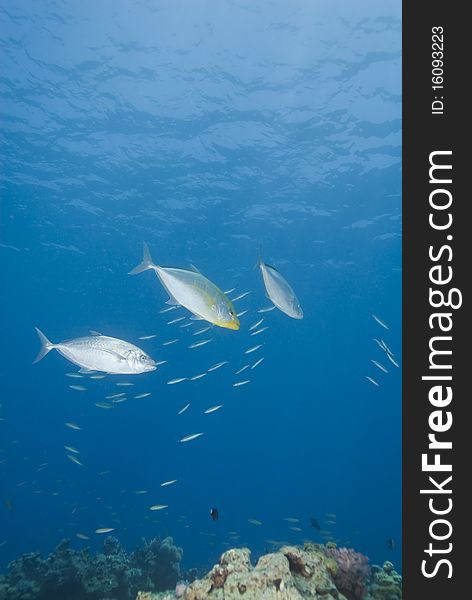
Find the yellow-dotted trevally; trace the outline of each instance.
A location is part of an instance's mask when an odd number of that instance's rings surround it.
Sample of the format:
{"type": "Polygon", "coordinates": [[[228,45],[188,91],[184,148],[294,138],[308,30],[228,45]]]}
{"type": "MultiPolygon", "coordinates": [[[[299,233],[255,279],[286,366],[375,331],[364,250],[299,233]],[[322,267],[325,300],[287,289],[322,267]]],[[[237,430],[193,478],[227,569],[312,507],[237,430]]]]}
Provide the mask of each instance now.
{"type": "Polygon", "coordinates": [[[98,334],[72,339],[55,344],[49,341],[45,335],[36,327],[42,346],[34,362],[40,361],[50,350],[55,349],[68,360],[79,366],[85,371],[100,371],[112,374],[137,374],[157,369],[155,361],[142,350],[136,346],[128,342],[115,338],[98,334]]]}
{"type": "Polygon", "coordinates": [[[303,319],[303,312],[298,299],[293,289],[280,273],[273,267],[263,262],[260,258],[258,264],[261,271],[267,295],[276,307],[290,317],[297,319],[303,319]]]}
{"type": "Polygon", "coordinates": [[[218,287],[200,273],[195,271],[158,266],[153,263],[147,244],[144,244],[143,261],[128,274],[137,274],[149,269],[153,269],[169,295],[168,303],[185,307],[197,317],[221,327],[238,330],[240,325],[231,301],[218,287]]]}

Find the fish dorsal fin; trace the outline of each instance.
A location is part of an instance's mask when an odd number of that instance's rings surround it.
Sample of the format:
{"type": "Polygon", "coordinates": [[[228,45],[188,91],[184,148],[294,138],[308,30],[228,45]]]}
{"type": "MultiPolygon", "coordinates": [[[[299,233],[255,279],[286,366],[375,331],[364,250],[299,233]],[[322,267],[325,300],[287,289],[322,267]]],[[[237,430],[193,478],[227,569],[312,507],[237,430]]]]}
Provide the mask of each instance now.
{"type": "Polygon", "coordinates": [[[103,336],[103,334],[95,330],[89,330],[90,335],[95,336],[103,336]]]}

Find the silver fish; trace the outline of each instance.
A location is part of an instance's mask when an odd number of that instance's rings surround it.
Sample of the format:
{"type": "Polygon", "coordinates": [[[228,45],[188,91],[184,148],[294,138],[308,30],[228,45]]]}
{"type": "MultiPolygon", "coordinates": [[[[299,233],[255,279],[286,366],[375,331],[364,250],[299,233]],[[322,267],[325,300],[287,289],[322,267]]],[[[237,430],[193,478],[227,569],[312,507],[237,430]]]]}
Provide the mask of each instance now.
{"type": "Polygon", "coordinates": [[[395,360],[392,355],[388,352],[387,351],[387,356],[390,361],[395,367],[399,368],[399,365],[395,360]]]}
{"type": "Polygon", "coordinates": [[[71,362],[80,366],[85,370],[101,371],[112,374],[137,374],[155,370],[155,361],[142,350],[131,343],[112,337],[100,335],[91,335],[73,339],[54,344],[36,327],[42,346],[33,363],[39,362],[50,350],[55,349],[63,356],[71,362]]]}
{"type": "Polygon", "coordinates": [[[259,320],[251,326],[249,327],[249,331],[251,331],[255,329],[261,325],[264,320],[264,318],[262,318],[259,320]]]}
{"type": "Polygon", "coordinates": [[[279,272],[273,267],[265,263],[259,258],[259,264],[267,294],[269,298],[277,308],[292,318],[299,319],[303,319],[303,312],[298,299],[294,291],[289,284],[279,272]]]}
{"type": "Polygon", "coordinates": [[[149,269],[154,271],[169,295],[169,304],[184,306],[198,318],[203,319],[220,327],[238,330],[240,325],[231,301],[215,284],[198,272],[183,269],[163,267],[154,264],[148,247],[144,244],[143,261],[128,274],[132,275],[137,274],[149,269]]]}
{"type": "Polygon", "coordinates": [[[375,366],[381,370],[386,373],[388,373],[388,371],[382,364],[375,360],[371,359],[371,361],[375,366]]]}
{"type": "Polygon", "coordinates": [[[193,440],[205,434],[202,432],[198,433],[197,433],[189,435],[186,436],[179,440],[183,443],[188,442],[193,440]]]}
{"type": "Polygon", "coordinates": [[[245,354],[249,354],[257,350],[262,347],[263,344],[259,344],[246,350],[245,353],[245,354]]]}
{"type": "Polygon", "coordinates": [[[372,378],[368,376],[366,376],[366,379],[370,381],[373,385],[378,386],[379,386],[378,382],[376,381],[372,378]]]}
{"type": "Polygon", "coordinates": [[[373,319],[380,325],[384,328],[388,330],[389,328],[387,324],[381,319],[375,315],[373,313],[372,315],[373,319]]]}

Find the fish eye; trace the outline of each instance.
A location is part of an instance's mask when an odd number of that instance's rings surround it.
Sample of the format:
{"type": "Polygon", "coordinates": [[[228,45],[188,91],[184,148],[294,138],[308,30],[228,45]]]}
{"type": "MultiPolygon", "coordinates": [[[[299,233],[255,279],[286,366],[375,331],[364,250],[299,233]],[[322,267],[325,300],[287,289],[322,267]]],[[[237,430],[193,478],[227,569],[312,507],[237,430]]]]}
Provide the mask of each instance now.
{"type": "Polygon", "coordinates": [[[139,356],[141,357],[139,357],[141,361],[145,361],[146,360],[146,356],[143,354],[141,355],[139,356]]]}

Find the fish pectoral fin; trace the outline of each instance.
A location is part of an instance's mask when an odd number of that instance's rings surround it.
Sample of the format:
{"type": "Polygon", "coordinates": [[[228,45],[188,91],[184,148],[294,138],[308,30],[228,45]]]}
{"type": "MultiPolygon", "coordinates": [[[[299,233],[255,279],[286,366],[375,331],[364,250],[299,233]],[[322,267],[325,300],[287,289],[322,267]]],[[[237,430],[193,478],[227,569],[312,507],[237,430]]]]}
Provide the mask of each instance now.
{"type": "Polygon", "coordinates": [[[85,368],[87,367],[82,367],[78,372],[82,374],[88,374],[96,372],[94,371],[96,370],[85,368]]]}
{"type": "Polygon", "coordinates": [[[89,333],[93,336],[103,336],[103,334],[95,330],[89,330],[89,333]]]}
{"type": "Polygon", "coordinates": [[[189,317],[191,321],[192,320],[197,321],[204,320],[203,318],[197,315],[193,314],[191,315],[193,316],[189,317]]]}
{"type": "Polygon", "coordinates": [[[111,355],[120,360],[120,362],[124,362],[126,361],[126,357],[114,351],[110,350],[102,349],[102,351],[107,353],[111,355]]]}

